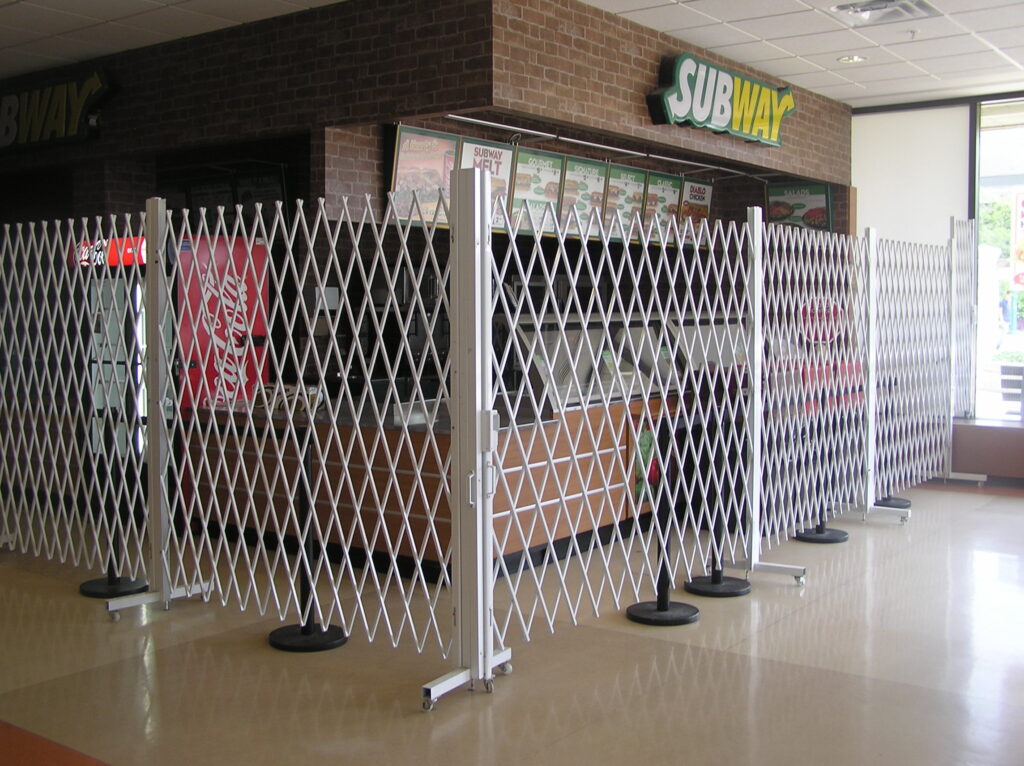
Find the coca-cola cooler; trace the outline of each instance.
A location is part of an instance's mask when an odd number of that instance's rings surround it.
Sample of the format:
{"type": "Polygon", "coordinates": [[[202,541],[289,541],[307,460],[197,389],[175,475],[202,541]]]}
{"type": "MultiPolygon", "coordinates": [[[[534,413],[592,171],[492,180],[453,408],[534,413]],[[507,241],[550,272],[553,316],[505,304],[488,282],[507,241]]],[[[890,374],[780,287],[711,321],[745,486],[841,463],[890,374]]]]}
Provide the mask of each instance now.
{"type": "Polygon", "coordinates": [[[193,409],[248,409],[269,379],[267,359],[268,311],[268,251],[263,240],[257,239],[250,245],[242,240],[229,241],[223,237],[185,240],[179,248],[177,289],[182,375],[181,407],[183,412],[193,409]]]}

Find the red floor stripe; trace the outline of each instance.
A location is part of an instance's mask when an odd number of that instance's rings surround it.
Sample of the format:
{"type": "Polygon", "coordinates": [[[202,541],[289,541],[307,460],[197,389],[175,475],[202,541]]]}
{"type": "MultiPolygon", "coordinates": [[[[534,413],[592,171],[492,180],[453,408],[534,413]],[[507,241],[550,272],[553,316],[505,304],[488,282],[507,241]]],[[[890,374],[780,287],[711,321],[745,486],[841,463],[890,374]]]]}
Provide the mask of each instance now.
{"type": "Polygon", "coordinates": [[[103,762],[0,720],[0,762],[6,766],[107,766],[103,762]]]}

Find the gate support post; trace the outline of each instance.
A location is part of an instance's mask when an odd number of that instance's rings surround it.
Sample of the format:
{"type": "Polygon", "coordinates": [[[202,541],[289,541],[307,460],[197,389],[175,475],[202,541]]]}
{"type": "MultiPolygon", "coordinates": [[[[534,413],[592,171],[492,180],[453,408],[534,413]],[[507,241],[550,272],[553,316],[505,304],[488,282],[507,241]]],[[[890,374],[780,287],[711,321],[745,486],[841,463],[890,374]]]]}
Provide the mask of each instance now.
{"type": "Polygon", "coordinates": [[[106,607],[112,618],[118,619],[120,610],[159,602],[167,610],[172,599],[194,595],[185,588],[173,589],[170,580],[168,549],[170,538],[170,519],[167,488],[169,453],[166,408],[174,401],[167,363],[168,355],[163,334],[170,307],[168,290],[167,225],[166,199],[149,197],[146,204],[145,243],[146,260],[144,309],[146,321],[146,351],[144,359],[144,374],[147,398],[146,432],[147,492],[146,509],[150,554],[147,566],[149,591],[106,600],[106,607]]]}
{"type": "Polygon", "coordinates": [[[878,237],[876,229],[869,228],[864,232],[867,243],[867,255],[865,267],[868,306],[866,322],[867,330],[867,365],[865,381],[865,408],[866,412],[865,445],[865,455],[864,520],[871,513],[885,513],[897,515],[902,524],[911,518],[910,501],[901,498],[889,497],[876,500],[877,472],[878,362],[879,358],[878,316],[879,309],[878,292],[878,237]]]}
{"type": "Polygon", "coordinates": [[[450,238],[450,383],[451,457],[450,496],[452,519],[452,588],[454,627],[452,654],[454,670],[422,686],[422,707],[429,712],[441,696],[468,683],[472,689],[481,680],[488,692],[493,690],[494,667],[508,663],[512,651],[495,652],[493,619],[492,502],[497,479],[494,462],[498,425],[491,403],[493,397],[491,355],[491,193],[490,172],[466,168],[451,173],[450,238]]]}

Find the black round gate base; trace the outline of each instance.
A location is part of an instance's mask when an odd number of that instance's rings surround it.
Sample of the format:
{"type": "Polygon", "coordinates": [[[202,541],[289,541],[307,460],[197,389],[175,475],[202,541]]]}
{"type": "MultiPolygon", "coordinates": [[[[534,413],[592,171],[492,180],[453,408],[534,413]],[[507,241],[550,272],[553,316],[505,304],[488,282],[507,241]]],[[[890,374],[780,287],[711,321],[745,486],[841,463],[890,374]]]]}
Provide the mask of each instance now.
{"type": "Polygon", "coordinates": [[[677,626],[695,623],[699,618],[699,609],[689,604],[678,602],[670,602],[666,610],[658,610],[658,601],[648,601],[634,604],[627,608],[626,613],[627,618],[638,623],[654,626],[677,626]]]}
{"type": "Polygon", "coordinates": [[[268,641],[271,647],[279,650],[293,652],[315,652],[333,649],[341,646],[347,642],[348,637],[340,626],[327,626],[326,630],[321,630],[319,625],[314,623],[311,628],[299,624],[284,626],[273,631],[269,634],[268,641]]]}
{"type": "Polygon", "coordinates": [[[125,577],[119,577],[111,578],[105,577],[86,581],[80,584],[79,589],[80,594],[89,598],[104,599],[109,599],[146,592],[149,584],[144,580],[125,577]]]}
{"type": "Polygon", "coordinates": [[[901,510],[911,509],[913,503],[909,500],[904,498],[888,496],[875,502],[875,506],[878,507],[901,510]]]}
{"type": "Polygon", "coordinates": [[[794,537],[797,540],[802,542],[824,544],[832,544],[846,542],[849,538],[848,533],[843,530],[832,528],[825,528],[822,530],[816,529],[797,532],[794,537]]]}
{"type": "Polygon", "coordinates": [[[711,576],[695,577],[684,585],[685,591],[696,594],[709,597],[722,598],[736,597],[746,595],[751,592],[751,583],[745,579],[725,576],[719,577],[711,576]]]}

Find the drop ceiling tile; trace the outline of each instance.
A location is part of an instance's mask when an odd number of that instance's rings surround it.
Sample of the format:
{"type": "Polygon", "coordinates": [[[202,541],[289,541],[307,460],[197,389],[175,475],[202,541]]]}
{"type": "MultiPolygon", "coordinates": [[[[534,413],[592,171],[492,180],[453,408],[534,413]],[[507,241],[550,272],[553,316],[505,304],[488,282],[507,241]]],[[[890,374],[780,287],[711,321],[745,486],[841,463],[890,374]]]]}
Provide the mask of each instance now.
{"type": "Polygon", "coordinates": [[[906,22],[891,23],[857,28],[860,34],[878,44],[889,44],[909,42],[934,38],[953,36],[965,32],[962,28],[945,17],[938,17],[906,22]]]}
{"type": "Polygon", "coordinates": [[[975,10],[953,14],[952,19],[956,22],[975,32],[981,32],[1012,27],[1024,27],[1024,3],[1016,3],[994,8],[975,10]]]}
{"type": "Polygon", "coordinates": [[[820,86],[813,89],[816,93],[835,100],[846,101],[847,99],[860,97],[866,95],[866,89],[862,86],[855,83],[849,83],[845,84],[820,86]]]}
{"type": "Polygon", "coordinates": [[[887,45],[888,50],[903,58],[910,59],[930,58],[935,57],[988,51],[991,49],[985,43],[968,34],[954,36],[887,45]]]}
{"type": "Polygon", "coordinates": [[[800,87],[811,89],[824,86],[841,85],[849,84],[850,81],[833,73],[824,71],[793,75],[786,78],[787,81],[800,87]]]}
{"type": "Polygon", "coordinates": [[[930,4],[937,9],[945,13],[954,13],[958,12],[999,7],[1014,3],[1017,0],[929,0],[930,4]]]}
{"type": "Polygon", "coordinates": [[[165,4],[155,0],[80,0],[76,3],[71,0],[28,0],[33,5],[59,11],[73,10],[76,14],[92,19],[106,21],[115,20],[158,8],[165,4]]]}
{"type": "Polygon", "coordinates": [[[846,56],[859,55],[866,58],[866,61],[854,64],[843,64],[841,69],[853,71],[859,68],[901,61],[900,57],[879,46],[853,49],[839,52],[834,51],[804,56],[807,60],[826,68],[833,68],[837,66],[839,57],[846,56]]]}
{"type": "MultiPolygon", "coordinates": [[[[1002,48],[1001,52],[1009,56],[1018,63],[1024,65],[1024,45],[1016,47],[1002,48]]],[[[1024,42],[1024,38],[1021,38],[1021,42],[1024,42]]]]}
{"type": "Polygon", "coordinates": [[[754,37],[727,24],[721,23],[717,23],[709,25],[669,31],[670,34],[694,45],[706,48],[714,48],[729,45],[733,45],[757,41],[754,37]]]}
{"type": "Polygon", "coordinates": [[[793,75],[822,71],[822,67],[800,57],[791,57],[767,61],[759,61],[749,62],[750,66],[772,76],[783,78],[793,75]]]}
{"type": "Polygon", "coordinates": [[[934,77],[923,75],[913,77],[893,79],[864,83],[867,91],[873,93],[908,93],[920,90],[921,91],[933,90],[942,87],[941,81],[934,77]]]}
{"type": "Polygon", "coordinates": [[[100,43],[110,52],[132,49],[169,41],[175,39],[176,35],[171,32],[160,29],[158,25],[130,27],[120,22],[104,23],[71,31],[61,36],[74,40],[100,43]]]}
{"type": "Polygon", "coordinates": [[[740,29],[756,36],[760,39],[771,39],[806,34],[813,34],[846,29],[840,23],[829,16],[812,10],[806,10],[801,12],[778,14],[751,19],[731,21],[733,25],[740,29]]]}
{"type": "Polygon", "coordinates": [[[233,0],[186,0],[175,6],[184,10],[192,11],[226,19],[240,23],[263,19],[298,12],[301,8],[285,0],[247,0],[243,4],[233,0]]]}
{"type": "Polygon", "coordinates": [[[769,4],[761,0],[691,0],[685,4],[694,10],[699,11],[719,20],[730,21],[763,17],[768,6],[773,13],[792,13],[806,10],[806,6],[799,0],[774,0],[769,4]]]}
{"type": "Polygon", "coordinates": [[[231,22],[222,18],[185,10],[175,6],[168,6],[130,17],[118,22],[132,29],[141,29],[155,31],[163,35],[169,35],[171,39],[196,35],[230,26],[231,22]]]}
{"type": "Polygon", "coordinates": [[[620,14],[625,18],[658,30],[677,30],[689,27],[708,25],[712,20],[705,16],[690,9],[686,6],[679,5],[673,2],[635,11],[630,11],[620,14]]]}
{"type": "Polygon", "coordinates": [[[843,67],[841,71],[843,75],[854,82],[865,83],[885,80],[915,77],[926,73],[919,68],[905,62],[897,62],[875,66],[851,68],[853,67],[843,67]]]}
{"type": "Polygon", "coordinates": [[[1015,67],[998,54],[992,51],[979,52],[959,55],[952,55],[926,59],[916,59],[917,65],[929,72],[934,74],[965,73],[978,69],[995,69],[1003,67],[1015,67]]]}
{"type": "Polygon", "coordinates": [[[997,47],[1014,47],[1020,45],[1024,40],[1024,28],[1016,27],[1010,27],[1005,29],[989,30],[976,34],[983,40],[997,47]]]}
{"type": "Polygon", "coordinates": [[[0,6],[0,25],[34,31],[42,32],[46,35],[59,34],[89,24],[95,23],[95,19],[62,10],[56,10],[22,2],[11,5],[0,6]]]}
{"type": "Polygon", "coordinates": [[[86,40],[82,38],[74,38],[66,36],[49,37],[26,43],[17,46],[17,50],[42,56],[57,55],[70,61],[78,61],[85,60],[110,53],[109,42],[105,44],[95,40],[86,40]]]}
{"type": "Polygon", "coordinates": [[[777,39],[773,41],[777,46],[786,50],[795,55],[810,55],[834,51],[838,53],[849,50],[862,48],[870,42],[850,30],[840,30],[838,31],[807,35],[801,35],[777,39]]]}
{"type": "Polygon", "coordinates": [[[45,36],[42,32],[22,29],[0,25],[0,48],[4,48],[32,40],[41,38],[45,36]]]}
{"type": "Polygon", "coordinates": [[[940,76],[940,81],[946,85],[965,85],[992,84],[1019,81],[1024,81],[1024,72],[1014,67],[1001,67],[1003,68],[980,69],[967,72],[951,72],[940,76]]]}
{"type": "Polygon", "coordinates": [[[714,49],[715,53],[737,62],[746,63],[753,61],[764,61],[787,58],[788,53],[775,46],[765,42],[752,42],[742,44],[718,47],[714,49]]]}

